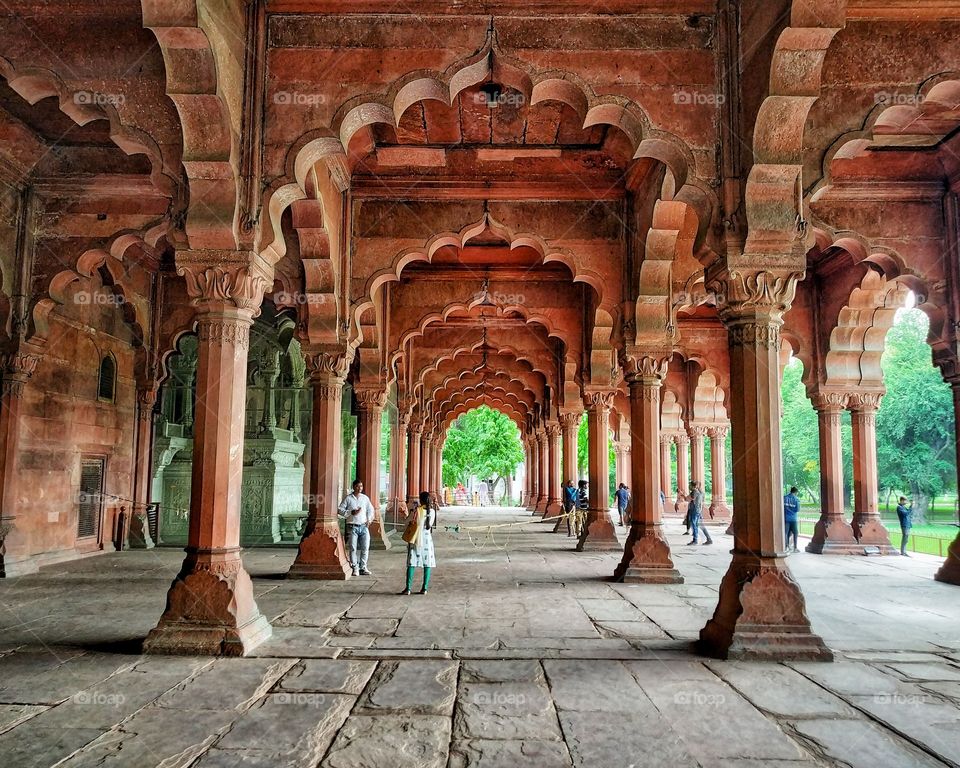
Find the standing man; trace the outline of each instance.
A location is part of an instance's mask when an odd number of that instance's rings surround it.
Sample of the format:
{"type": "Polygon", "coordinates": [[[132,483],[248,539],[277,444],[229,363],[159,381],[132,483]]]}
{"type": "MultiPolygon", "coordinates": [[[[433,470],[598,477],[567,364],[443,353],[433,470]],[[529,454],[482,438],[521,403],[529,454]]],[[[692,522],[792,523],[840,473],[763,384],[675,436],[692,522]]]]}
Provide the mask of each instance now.
{"type": "Polygon", "coordinates": [[[696,545],[698,542],[698,534],[701,530],[706,538],[702,545],[709,545],[713,543],[709,532],[702,523],[702,511],[704,500],[704,495],[697,482],[691,482],[688,508],[689,522],[692,532],[692,541],[688,542],[688,545],[696,545]]]}
{"type": "Polygon", "coordinates": [[[628,504],[631,497],[628,487],[625,483],[620,483],[616,492],[615,493],[619,519],[619,525],[623,527],[625,515],[627,518],[629,522],[629,518],[626,514],[628,504]]]}
{"type": "Polygon", "coordinates": [[[374,519],[374,509],[368,496],[362,493],[364,484],[358,479],[352,484],[352,492],[346,495],[338,509],[339,513],[345,517],[345,535],[349,543],[349,555],[353,576],[369,576],[373,574],[367,569],[370,536],[367,525],[374,519]]]}
{"type": "Polygon", "coordinates": [[[588,481],[584,480],[580,480],[578,484],[577,495],[577,512],[575,518],[575,535],[579,540],[589,509],[589,504],[588,481]]]}
{"type": "Polygon", "coordinates": [[[903,556],[909,556],[906,550],[907,544],[912,526],[912,509],[913,505],[912,500],[908,508],[906,505],[907,500],[905,496],[900,496],[896,510],[900,524],[902,537],[901,540],[901,549],[900,554],[903,556]]]}
{"type": "Polygon", "coordinates": [[[783,499],[786,534],[786,542],[787,550],[795,553],[799,552],[798,545],[798,533],[800,501],[797,495],[798,490],[795,486],[791,486],[789,493],[783,499]],[[793,539],[793,544],[792,549],[790,546],[791,535],[793,539]]]}
{"type": "Polygon", "coordinates": [[[572,480],[567,480],[563,488],[562,498],[563,512],[566,518],[566,522],[568,537],[573,536],[576,527],[575,514],[575,509],[577,508],[578,496],[577,488],[574,485],[572,480]]]}

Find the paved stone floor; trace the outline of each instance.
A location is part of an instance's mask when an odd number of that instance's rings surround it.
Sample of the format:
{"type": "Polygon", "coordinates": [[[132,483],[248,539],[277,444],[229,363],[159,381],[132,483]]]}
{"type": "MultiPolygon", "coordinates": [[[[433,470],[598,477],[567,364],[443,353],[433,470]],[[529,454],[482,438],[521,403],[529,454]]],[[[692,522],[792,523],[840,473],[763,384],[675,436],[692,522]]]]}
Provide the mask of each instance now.
{"type": "Polygon", "coordinates": [[[792,569],[803,587],[814,627],[838,654],[835,663],[751,664],[700,660],[688,646],[715,606],[717,586],[729,559],[730,537],[719,536],[714,547],[686,547],[678,520],[666,525],[685,584],[677,586],[618,585],[608,582],[618,555],[574,553],[571,540],[508,510],[444,510],[440,525],[461,525],[461,531],[437,532],[438,566],[428,596],[398,597],[405,562],[402,547],[371,554],[373,576],[336,584],[283,580],[294,553],[290,548],[246,552],[261,609],[274,622],[275,637],[248,659],[140,656],[139,643],[158,618],[183,553],[167,549],[106,555],[45,569],[41,574],[0,583],[0,767],[91,766],[144,767],[321,766],[333,768],[627,766],[769,767],[832,765],[877,767],[960,765],[960,588],[933,582],[934,558],[790,557],[792,569]],[[485,531],[466,528],[517,521],[524,524],[485,531]]]}

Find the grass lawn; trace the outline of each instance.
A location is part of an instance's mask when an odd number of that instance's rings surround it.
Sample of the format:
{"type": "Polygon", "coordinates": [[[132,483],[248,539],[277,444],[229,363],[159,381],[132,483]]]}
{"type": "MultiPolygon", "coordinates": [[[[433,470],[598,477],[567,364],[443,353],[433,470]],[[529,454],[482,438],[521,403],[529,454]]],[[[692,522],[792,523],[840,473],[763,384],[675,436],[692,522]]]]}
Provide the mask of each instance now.
{"type": "MultiPolygon", "coordinates": [[[[907,551],[912,551],[946,557],[949,544],[957,537],[958,529],[956,525],[925,525],[912,527],[907,551]]],[[[899,549],[901,541],[901,534],[898,523],[884,520],[884,524],[890,533],[891,544],[899,549]]],[[[800,529],[801,535],[813,535],[815,519],[801,519],[800,529]]]]}

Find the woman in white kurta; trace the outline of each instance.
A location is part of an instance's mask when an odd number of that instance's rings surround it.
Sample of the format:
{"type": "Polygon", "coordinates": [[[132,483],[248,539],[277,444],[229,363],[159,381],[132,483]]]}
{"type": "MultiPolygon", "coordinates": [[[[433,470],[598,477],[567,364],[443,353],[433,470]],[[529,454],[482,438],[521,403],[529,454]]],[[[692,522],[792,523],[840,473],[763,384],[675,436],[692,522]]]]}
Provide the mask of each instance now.
{"type": "Polygon", "coordinates": [[[401,594],[407,595],[411,594],[414,571],[418,566],[424,569],[423,584],[419,594],[426,594],[429,586],[431,571],[436,565],[435,554],[432,534],[437,518],[436,510],[432,508],[429,492],[422,492],[419,497],[419,503],[410,514],[417,516],[417,526],[416,535],[412,542],[407,542],[407,563],[406,586],[401,594]]]}

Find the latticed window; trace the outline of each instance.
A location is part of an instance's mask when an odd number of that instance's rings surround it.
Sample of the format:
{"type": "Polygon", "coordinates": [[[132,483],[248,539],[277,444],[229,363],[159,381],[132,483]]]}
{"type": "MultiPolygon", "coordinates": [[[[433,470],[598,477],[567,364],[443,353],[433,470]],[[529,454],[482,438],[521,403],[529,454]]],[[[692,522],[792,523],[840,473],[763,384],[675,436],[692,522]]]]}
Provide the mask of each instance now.
{"type": "Polygon", "coordinates": [[[98,386],[98,399],[112,402],[114,400],[116,387],[116,362],[112,355],[108,354],[102,358],[100,364],[98,386]]]}
{"type": "Polygon", "coordinates": [[[105,460],[101,457],[82,459],[79,495],[78,524],[77,534],[78,538],[91,538],[99,536],[102,505],[102,497],[105,460]]]}

